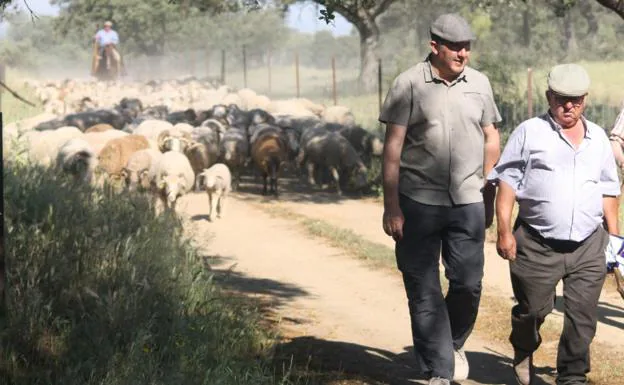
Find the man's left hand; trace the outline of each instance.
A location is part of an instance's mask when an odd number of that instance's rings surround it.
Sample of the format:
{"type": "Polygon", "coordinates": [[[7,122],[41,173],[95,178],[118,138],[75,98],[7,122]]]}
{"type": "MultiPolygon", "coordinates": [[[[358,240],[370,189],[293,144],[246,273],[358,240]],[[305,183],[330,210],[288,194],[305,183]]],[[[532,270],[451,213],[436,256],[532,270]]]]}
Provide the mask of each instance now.
{"type": "Polygon", "coordinates": [[[485,208],[485,227],[488,228],[492,225],[494,216],[495,209],[494,207],[496,191],[496,187],[494,184],[487,182],[483,188],[483,200],[485,208]]]}

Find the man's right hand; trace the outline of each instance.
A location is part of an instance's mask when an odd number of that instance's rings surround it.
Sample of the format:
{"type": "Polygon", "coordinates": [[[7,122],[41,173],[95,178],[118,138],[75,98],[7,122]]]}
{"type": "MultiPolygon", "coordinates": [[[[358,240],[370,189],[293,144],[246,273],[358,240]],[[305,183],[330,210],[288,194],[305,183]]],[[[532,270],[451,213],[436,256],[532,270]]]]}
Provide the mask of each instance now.
{"type": "Polygon", "coordinates": [[[389,209],[384,209],[383,218],[383,228],[385,233],[393,238],[395,242],[401,240],[403,236],[403,226],[405,221],[403,213],[399,207],[393,207],[389,209]]]}
{"type": "Polygon", "coordinates": [[[498,255],[512,262],[516,260],[516,240],[512,232],[508,231],[503,232],[499,232],[496,245],[498,255]]]}

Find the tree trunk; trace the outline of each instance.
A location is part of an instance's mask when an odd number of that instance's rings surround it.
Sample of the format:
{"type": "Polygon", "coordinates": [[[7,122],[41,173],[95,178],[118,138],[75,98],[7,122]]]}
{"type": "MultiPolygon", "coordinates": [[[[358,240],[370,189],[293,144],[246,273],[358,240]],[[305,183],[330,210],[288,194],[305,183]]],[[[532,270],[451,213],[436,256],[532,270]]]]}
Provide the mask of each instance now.
{"type": "Polygon", "coordinates": [[[565,38],[564,42],[564,48],[566,53],[566,57],[571,58],[577,53],[578,49],[578,45],[574,29],[573,17],[570,11],[565,14],[563,19],[564,25],[564,34],[565,38]]]}
{"type": "Polygon", "coordinates": [[[528,8],[523,10],[523,43],[525,47],[530,47],[531,41],[531,26],[530,11],[528,8]]]}
{"type": "Polygon", "coordinates": [[[377,88],[378,55],[377,50],[379,39],[379,34],[372,34],[367,36],[361,36],[360,47],[360,53],[361,67],[359,77],[359,82],[363,92],[374,92],[377,88]]]}
{"type": "Polygon", "coordinates": [[[368,17],[363,23],[356,25],[360,35],[360,61],[361,65],[359,77],[359,82],[362,92],[374,92],[377,88],[377,81],[378,61],[379,57],[378,50],[380,35],[379,29],[375,21],[368,17]]]}

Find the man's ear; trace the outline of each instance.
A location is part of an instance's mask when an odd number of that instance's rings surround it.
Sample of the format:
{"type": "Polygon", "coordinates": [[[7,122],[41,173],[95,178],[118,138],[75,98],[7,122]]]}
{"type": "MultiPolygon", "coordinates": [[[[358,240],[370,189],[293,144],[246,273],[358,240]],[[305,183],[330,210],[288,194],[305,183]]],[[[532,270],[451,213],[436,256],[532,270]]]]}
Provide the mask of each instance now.
{"type": "Polygon", "coordinates": [[[439,45],[437,41],[433,40],[431,40],[430,43],[431,49],[434,55],[437,55],[439,52],[439,45]]]}

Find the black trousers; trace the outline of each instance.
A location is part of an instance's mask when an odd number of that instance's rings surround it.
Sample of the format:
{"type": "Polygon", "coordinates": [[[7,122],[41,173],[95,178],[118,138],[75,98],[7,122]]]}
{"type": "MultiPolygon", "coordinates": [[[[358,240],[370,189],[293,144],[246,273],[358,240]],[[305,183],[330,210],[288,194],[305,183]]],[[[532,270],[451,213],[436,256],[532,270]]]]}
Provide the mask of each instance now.
{"type": "Polygon", "coordinates": [[[481,294],[484,260],[485,214],[483,203],[478,203],[448,207],[421,204],[401,195],[400,204],[405,220],[403,231],[403,239],[397,242],[395,248],[398,268],[402,273],[408,301],[415,355],[419,358],[421,367],[432,376],[438,376],[452,380],[454,369],[454,349],[462,347],[472,331],[476,320],[481,294]],[[439,268],[440,252],[450,288],[445,298],[442,292],[439,268]]]}
{"type": "Polygon", "coordinates": [[[598,302],[606,275],[605,250],[608,240],[608,234],[600,225],[592,235],[581,242],[559,241],[543,239],[534,229],[519,221],[514,231],[517,244],[517,260],[509,265],[514,294],[519,303],[512,308],[512,329],[510,341],[519,355],[527,355],[533,353],[540,345],[542,341],[539,330],[546,317],[553,309],[556,284],[563,279],[564,315],[564,324],[558,347],[557,364],[557,385],[584,384],[590,368],[589,348],[596,331],[598,302]]]}

